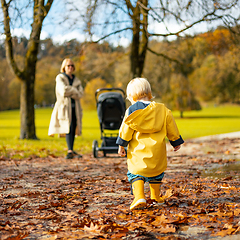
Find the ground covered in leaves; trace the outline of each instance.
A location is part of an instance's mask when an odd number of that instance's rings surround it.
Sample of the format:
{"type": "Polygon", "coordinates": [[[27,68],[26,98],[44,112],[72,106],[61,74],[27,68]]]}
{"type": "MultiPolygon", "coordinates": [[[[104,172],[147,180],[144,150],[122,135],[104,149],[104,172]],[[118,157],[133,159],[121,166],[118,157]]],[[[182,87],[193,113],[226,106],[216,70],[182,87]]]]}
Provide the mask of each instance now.
{"type": "Polygon", "coordinates": [[[106,157],[93,158],[91,154],[84,155],[82,159],[67,160],[63,158],[59,158],[53,154],[44,159],[33,157],[22,160],[0,157],[0,239],[12,239],[142,239],[240,239],[240,183],[239,179],[240,165],[240,139],[219,139],[221,140],[197,141],[187,141],[179,152],[173,152],[168,145],[168,161],[169,165],[161,188],[162,194],[167,197],[164,205],[156,205],[149,198],[149,188],[146,183],[145,189],[148,204],[146,208],[142,210],[129,211],[129,207],[133,198],[130,194],[130,186],[126,177],[127,168],[125,158],[120,158],[113,154],[106,157]]]}

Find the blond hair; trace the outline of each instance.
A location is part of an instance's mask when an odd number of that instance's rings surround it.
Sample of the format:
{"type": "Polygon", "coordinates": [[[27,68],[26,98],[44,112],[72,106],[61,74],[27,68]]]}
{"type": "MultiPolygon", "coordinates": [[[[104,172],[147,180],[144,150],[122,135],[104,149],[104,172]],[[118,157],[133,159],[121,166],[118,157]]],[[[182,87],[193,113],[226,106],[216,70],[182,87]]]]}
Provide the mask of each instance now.
{"type": "Polygon", "coordinates": [[[68,64],[70,61],[71,63],[74,67],[73,67],[75,71],[75,66],[73,62],[70,58],[65,58],[62,63],[60,68],[60,72],[63,72],[61,73],[65,72],[65,68],[68,64]]]}
{"type": "Polygon", "coordinates": [[[128,101],[129,99],[131,103],[132,102],[135,102],[146,97],[150,100],[153,98],[150,84],[147,79],[143,78],[134,78],[128,83],[126,91],[128,101]]]}

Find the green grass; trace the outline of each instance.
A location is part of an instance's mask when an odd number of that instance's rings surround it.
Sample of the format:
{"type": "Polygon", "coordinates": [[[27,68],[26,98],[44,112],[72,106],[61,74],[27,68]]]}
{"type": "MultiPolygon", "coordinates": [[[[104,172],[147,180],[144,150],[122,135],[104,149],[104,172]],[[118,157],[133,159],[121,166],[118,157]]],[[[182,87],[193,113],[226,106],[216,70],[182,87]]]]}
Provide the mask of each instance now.
{"type": "MultiPolygon", "coordinates": [[[[0,112],[0,155],[6,155],[18,158],[28,157],[28,156],[33,154],[40,157],[44,157],[50,154],[59,156],[63,156],[67,153],[67,148],[65,138],[59,138],[57,134],[53,137],[48,137],[48,128],[52,111],[52,108],[40,108],[35,110],[36,128],[36,134],[39,140],[19,140],[20,132],[20,120],[19,110],[6,111],[0,112]]],[[[92,144],[93,140],[97,139],[100,143],[100,132],[99,123],[96,111],[84,111],[83,116],[83,132],[82,136],[75,138],[75,142],[74,146],[76,151],[80,153],[87,153],[91,152],[92,144]]]]}
{"type": "MultiPolygon", "coordinates": [[[[48,127],[52,110],[51,108],[43,108],[39,109],[36,109],[36,131],[37,137],[41,140],[19,140],[20,130],[19,110],[6,111],[0,112],[0,156],[8,156],[16,158],[21,158],[33,155],[39,157],[43,157],[50,155],[64,156],[67,150],[65,138],[60,138],[56,136],[52,138],[47,135],[48,131],[48,127]]],[[[184,118],[179,117],[179,112],[173,111],[174,116],[180,132],[183,138],[187,139],[210,135],[239,131],[240,131],[240,106],[234,105],[225,105],[216,107],[212,106],[206,107],[199,111],[194,111],[184,112],[184,118]]],[[[96,111],[83,111],[83,132],[82,136],[75,139],[75,150],[81,153],[90,153],[92,150],[92,143],[94,139],[98,140],[99,144],[101,143],[100,136],[100,130],[99,123],[96,111]]]]}
{"type": "Polygon", "coordinates": [[[229,119],[223,118],[219,119],[211,118],[213,119],[205,118],[203,119],[199,118],[197,119],[191,119],[191,121],[188,121],[180,119],[177,120],[181,135],[186,139],[192,138],[196,138],[198,137],[211,135],[240,131],[240,119],[232,119],[234,118],[229,119]]]}
{"type": "Polygon", "coordinates": [[[176,121],[179,128],[180,132],[184,139],[194,138],[211,135],[240,131],[240,106],[234,105],[225,105],[221,106],[214,107],[214,106],[202,108],[204,109],[200,111],[194,111],[184,112],[184,118],[179,118],[179,112],[173,112],[176,121]]]}

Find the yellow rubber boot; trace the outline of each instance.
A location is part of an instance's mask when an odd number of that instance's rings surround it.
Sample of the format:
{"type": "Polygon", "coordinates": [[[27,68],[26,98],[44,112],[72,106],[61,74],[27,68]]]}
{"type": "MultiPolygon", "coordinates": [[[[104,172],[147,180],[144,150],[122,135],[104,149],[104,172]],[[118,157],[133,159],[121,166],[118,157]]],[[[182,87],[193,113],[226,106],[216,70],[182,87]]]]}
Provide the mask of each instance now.
{"type": "Polygon", "coordinates": [[[144,181],[142,180],[137,180],[132,183],[132,185],[133,193],[135,198],[134,199],[130,207],[130,210],[139,209],[140,209],[146,206],[146,201],[144,193],[144,181]]]}
{"type": "Polygon", "coordinates": [[[159,203],[163,203],[164,201],[165,200],[161,197],[160,196],[160,184],[153,183],[151,184],[150,182],[149,186],[150,186],[151,199],[157,201],[159,203]]]}

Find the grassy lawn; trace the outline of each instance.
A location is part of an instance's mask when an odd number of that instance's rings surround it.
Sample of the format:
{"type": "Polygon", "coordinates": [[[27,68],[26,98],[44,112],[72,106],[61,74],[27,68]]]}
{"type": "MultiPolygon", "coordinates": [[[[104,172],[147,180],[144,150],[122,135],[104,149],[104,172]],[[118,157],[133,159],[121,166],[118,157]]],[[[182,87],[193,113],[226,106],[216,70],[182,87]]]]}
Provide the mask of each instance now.
{"type": "Polygon", "coordinates": [[[181,119],[179,116],[179,112],[173,112],[176,121],[179,128],[180,132],[184,139],[196,138],[197,137],[212,135],[240,131],[240,106],[234,105],[225,105],[221,106],[214,107],[214,106],[204,108],[200,111],[194,111],[184,112],[184,118],[181,119]]]}
{"type": "MultiPolygon", "coordinates": [[[[52,110],[51,108],[43,108],[39,109],[36,109],[36,131],[37,137],[41,140],[19,140],[20,130],[19,110],[6,111],[0,112],[0,155],[19,158],[26,157],[33,154],[40,157],[43,157],[51,154],[59,156],[60,155],[64,156],[67,150],[66,145],[65,138],[59,138],[56,136],[53,138],[48,136],[48,127],[52,110]]],[[[215,106],[206,107],[199,111],[184,112],[184,118],[180,118],[179,112],[175,111],[173,113],[181,134],[184,139],[194,138],[204,136],[231,132],[240,131],[240,106],[233,105],[215,106]]],[[[75,141],[75,150],[84,154],[92,151],[92,143],[95,139],[101,142],[100,137],[100,130],[99,123],[96,111],[83,111],[83,133],[81,137],[77,137],[75,141]]]]}

